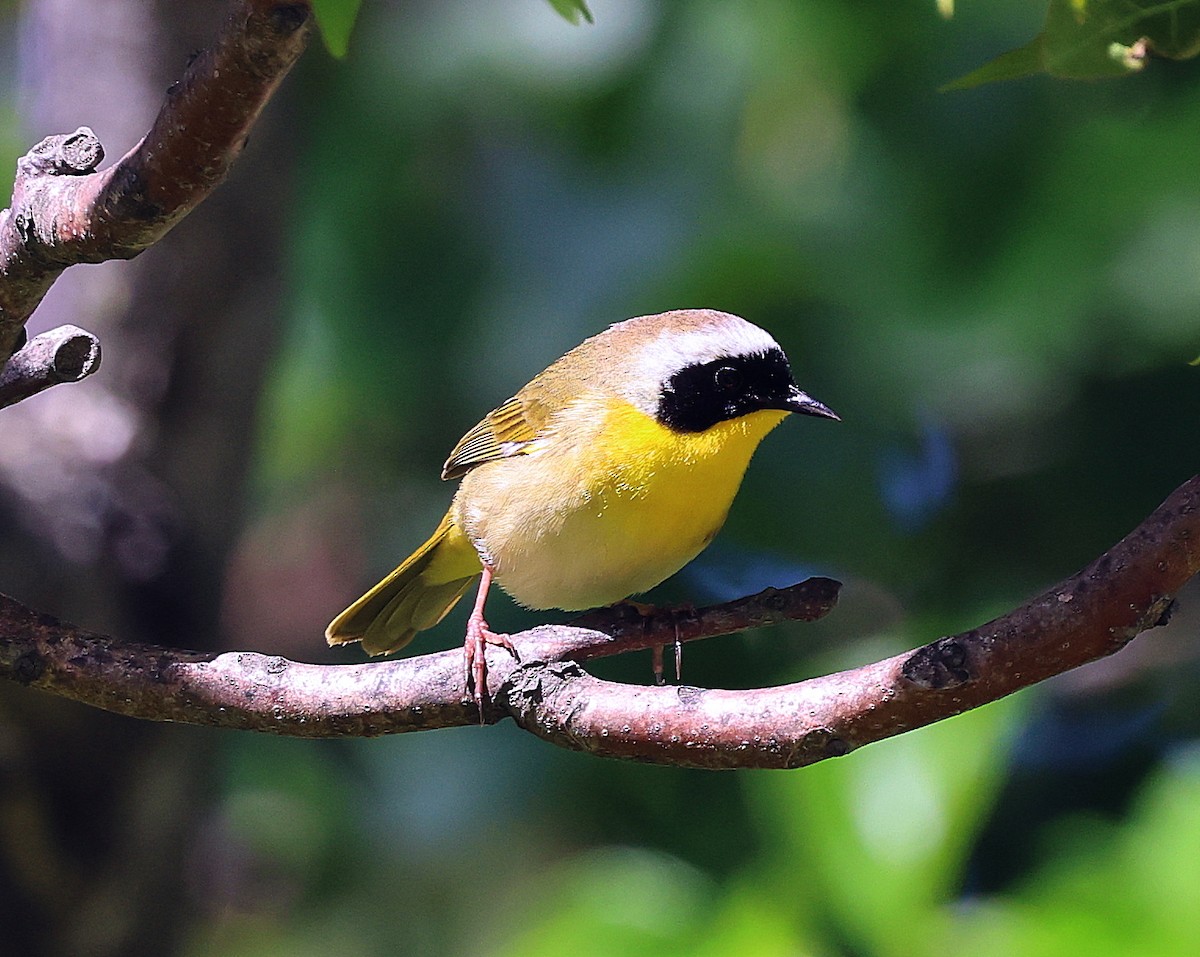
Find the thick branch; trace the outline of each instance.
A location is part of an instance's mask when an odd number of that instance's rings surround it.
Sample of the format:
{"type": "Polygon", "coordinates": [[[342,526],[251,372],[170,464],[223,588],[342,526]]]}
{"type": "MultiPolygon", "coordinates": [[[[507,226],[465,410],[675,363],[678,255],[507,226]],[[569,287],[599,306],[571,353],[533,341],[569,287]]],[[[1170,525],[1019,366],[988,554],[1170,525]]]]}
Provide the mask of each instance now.
{"type": "MultiPolygon", "coordinates": [[[[833,608],[838,584],[823,578],[686,615],[671,614],[642,619],[619,610],[588,617],[589,627],[547,625],[513,637],[523,659],[518,663],[499,651],[488,657],[494,700],[484,713],[488,722],[511,716],[523,727],[557,744],[608,756],[709,768],[802,766],[959,713],[1118,650],[1140,632],[1166,621],[1175,592],[1200,570],[1200,475],[1189,480],[1133,532],[1085,569],[1009,614],[972,630],[858,669],[775,688],[734,691],[620,685],[590,677],[574,662],[679,639],[691,640],[785,619],[813,620],[833,608]]],[[[3,598],[0,602],[0,676],[130,716],[308,736],[370,735],[474,723],[479,716],[463,692],[461,651],[379,663],[323,666],[240,652],[211,656],[128,643],[82,631],[3,598]]]]}
{"type": "Polygon", "coordinates": [[[76,382],[99,369],[101,355],[99,340],[90,333],[71,325],[65,325],[35,337],[13,355],[0,372],[0,408],[11,405],[59,383],[76,382]]]}
{"type": "MultiPolygon", "coordinates": [[[[178,721],[306,737],[375,735],[479,723],[479,714],[471,698],[464,694],[462,650],[360,665],[313,665],[247,652],[232,652],[214,656],[122,641],[78,629],[0,595],[0,676],[98,707],[145,719],[178,721]]],[[[758,595],[682,616],[670,612],[643,619],[622,609],[588,617],[607,631],[571,626],[544,626],[513,636],[523,656],[520,664],[501,651],[489,655],[489,686],[502,689],[515,671],[570,657],[580,660],[647,648],[666,641],[700,639],[785,620],[816,620],[834,608],[840,584],[818,577],[784,590],[768,589],[758,595]]],[[[501,696],[487,707],[486,719],[494,722],[508,715],[501,696]]]]}
{"type": "Polygon", "coordinates": [[[309,3],[274,0],[237,0],[215,46],[193,60],[182,80],[173,86],[149,133],[115,165],[97,173],[104,152],[90,129],[46,139],[19,161],[11,208],[0,213],[0,361],[11,355],[23,324],[59,274],[72,264],[133,257],[160,238],[219,184],[242,149],[254,121],[307,43],[309,3]]]}

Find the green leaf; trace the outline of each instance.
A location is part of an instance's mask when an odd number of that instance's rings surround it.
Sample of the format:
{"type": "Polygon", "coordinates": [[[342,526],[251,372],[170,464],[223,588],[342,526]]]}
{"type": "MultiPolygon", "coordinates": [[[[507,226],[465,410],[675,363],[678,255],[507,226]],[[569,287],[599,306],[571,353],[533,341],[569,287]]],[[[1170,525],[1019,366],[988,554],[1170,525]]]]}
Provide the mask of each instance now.
{"type": "Polygon", "coordinates": [[[314,14],[319,25],[326,47],[333,56],[340,59],[345,57],[348,50],[350,36],[354,26],[362,0],[313,0],[314,14]]]}
{"type": "Polygon", "coordinates": [[[1043,72],[1041,47],[1043,38],[1039,35],[1026,45],[1007,52],[973,71],[940,87],[943,92],[969,89],[988,83],[1022,78],[1043,72]]]}
{"type": "Polygon", "coordinates": [[[557,13],[573,25],[578,25],[582,19],[590,24],[594,23],[593,16],[588,8],[585,0],[547,0],[557,13]]]}
{"type": "Polygon", "coordinates": [[[1189,365],[1194,366],[1200,366],[1200,356],[1190,362],[1189,365]]]}
{"type": "Polygon", "coordinates": [[[1044,73],[1057,78],[1088,79],[1123,76],[1142,70],[1149,54],[1175,59],[1188,59],[1200,53],[1200,0],[1051,0],[1042,32],[1027,44],[1009,52],[943,87],[947,90],[965,89],[985,83],[1044,73]]]}
{"type": "Polygon", "coordinates": [[[1052,0],[1042,35],[1043,67],[1048,74],[1058,77],[1087,79],[1122,75],[1141,69],[1142,61],[1125,54],[1142,36],[1136,28],[1143,15],[1139,0],[1118,5],[1106,0],[1052,0]]]}

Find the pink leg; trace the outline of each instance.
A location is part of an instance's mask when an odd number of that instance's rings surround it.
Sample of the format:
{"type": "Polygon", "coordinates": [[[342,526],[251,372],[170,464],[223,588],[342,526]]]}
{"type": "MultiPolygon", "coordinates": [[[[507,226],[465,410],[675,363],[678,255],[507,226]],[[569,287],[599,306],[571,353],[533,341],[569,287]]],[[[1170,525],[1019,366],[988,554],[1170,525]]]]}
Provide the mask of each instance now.
{"type": "Polygon", "coordinates": [[[484,618],[484,609],[494,570],[488,565],[484,565],[481,579],[473,610],[467,622],[464,649],[465,676],[467,689],[473,693],[473,698],[480,712],[481,724],[483,720],[483,700],[486,693],[487,667],[485,653],[487,644],[493,644],[505,648],[514,658],[518,657],[515,649],[507,635],[494,633],[488,626],[484,618]]]}

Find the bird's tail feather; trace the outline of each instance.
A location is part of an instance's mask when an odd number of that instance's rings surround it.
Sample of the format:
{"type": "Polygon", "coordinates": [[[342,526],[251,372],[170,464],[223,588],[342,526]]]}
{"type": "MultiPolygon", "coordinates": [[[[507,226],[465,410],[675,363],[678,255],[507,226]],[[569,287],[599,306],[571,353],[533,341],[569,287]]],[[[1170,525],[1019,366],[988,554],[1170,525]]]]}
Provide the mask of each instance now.
{"type": "Polygon", "coordinates": [[[399,650],[409,643],[418,631],[433,627],[450,611],[481,569],[477,554],[448,513],[430,538],[398,567],[333,620],[326,630],[327,642],[332,645],[361,641],[364,650],[371,655],[380,655],[399,650]]]}

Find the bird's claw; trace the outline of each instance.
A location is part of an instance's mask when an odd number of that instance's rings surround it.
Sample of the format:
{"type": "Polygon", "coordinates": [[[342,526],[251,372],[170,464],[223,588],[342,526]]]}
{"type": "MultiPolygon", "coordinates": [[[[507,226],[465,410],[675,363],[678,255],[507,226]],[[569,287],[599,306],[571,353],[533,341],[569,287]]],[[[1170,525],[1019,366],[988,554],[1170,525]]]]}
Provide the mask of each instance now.
{"type": "Polygon", "coordinates": [[[472,615],[467,623],[464,653],[465,683],[479,711],[480,723],[484,723],[484,700],[487,695],[487,677],[486,646],[490,644],[504,648],[514,659],[519,661],[519,655],[508,635],[493,632],[481,616],[472,615]]]}

